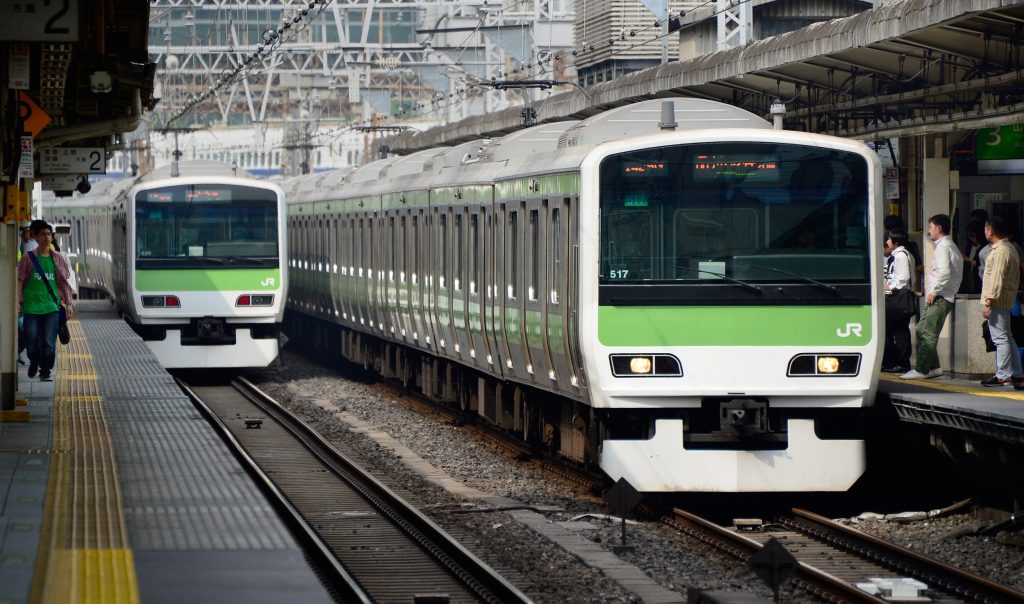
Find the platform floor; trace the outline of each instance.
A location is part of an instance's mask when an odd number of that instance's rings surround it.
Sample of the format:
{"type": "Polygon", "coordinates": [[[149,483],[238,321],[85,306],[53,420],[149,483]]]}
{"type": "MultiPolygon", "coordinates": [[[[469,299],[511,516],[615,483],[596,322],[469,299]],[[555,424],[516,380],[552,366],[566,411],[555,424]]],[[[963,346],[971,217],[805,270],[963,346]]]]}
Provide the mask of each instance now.
{"type": "Polygon", "coordinates": [[[20,366],[19,397],[27,400],[30,421],[0,423],[0,604],[28,602],[330,602],[330,598],[289,533],[254,483],[140,340],[105,301],[79,301],[77,321],[71,321],[72,343],[60,347],[54,382],[27,378],[27,367],[20,366]]]}
{"type": "Polygon", "coordinates": [[[879,395],[887,395],[902,421],[946,427],[973,432],[1013,443],[1024,444],[1024,391],[1017,391],[1009,387],[983,387],[978,380],[968,381],[942,377],[924,380],[901,380],[898,375],[883,374],[879,384],[879,395]]]}

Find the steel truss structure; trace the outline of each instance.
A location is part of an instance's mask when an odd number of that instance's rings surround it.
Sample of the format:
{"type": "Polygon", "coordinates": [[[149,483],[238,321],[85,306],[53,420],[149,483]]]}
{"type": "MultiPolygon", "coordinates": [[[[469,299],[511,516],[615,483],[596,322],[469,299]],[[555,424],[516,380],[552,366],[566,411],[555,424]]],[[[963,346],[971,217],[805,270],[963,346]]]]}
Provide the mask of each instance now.
{"type": "Polygon", "coordinates": [[[167,120],[253,55],[266,38],[265,31],[286,20],[301,19],[272,53],[264,54],[255,69],[245,70],[192,113],[174,125],[244,124],[280,120],[311,119],[330,122],[367,121],[380,116],[395,118],[433,112],[433,118],[461,119],[475,113],[505,108],[519,96],[476,86],[481,79],[504,79],[515,66],[538,62],[544,55],[571,48],[571,34],[556,47],[550,45],[552,24],[565,23],[571,32],[572,3],[566,0],[505,0],[502,5],[484,0],[335,0],[328,2],[288,0],[153,0],[150,4],[150,59],[158,65],[156,80],[162,100],[157,109],[153,127],[164,127],[167,120]],[[540,48],[536,43],[538,27],[547,33],[548,45],[540,48]]]}

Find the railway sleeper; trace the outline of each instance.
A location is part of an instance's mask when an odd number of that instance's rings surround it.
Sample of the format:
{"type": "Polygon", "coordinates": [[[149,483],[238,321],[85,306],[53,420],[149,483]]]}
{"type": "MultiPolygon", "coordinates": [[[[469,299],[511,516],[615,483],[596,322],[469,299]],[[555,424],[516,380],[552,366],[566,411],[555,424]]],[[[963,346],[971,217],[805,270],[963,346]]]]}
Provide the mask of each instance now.
{"type": "Polygon", "coordinates": [[[599,416],[586,405],[527,385],[502,380],[454,362],[436,357],[307,315],[289,310],[286,314],[285,328],[298,336],[290,340],[307,343],[305,351],[323,358],[339,353],[344,360],[391,380],[436,402],[460,409],[467,421],[481,422],[506,432],[551,456],[564,458],[586,466],[598,462],[600,441],[606,433],[599,416]]]}

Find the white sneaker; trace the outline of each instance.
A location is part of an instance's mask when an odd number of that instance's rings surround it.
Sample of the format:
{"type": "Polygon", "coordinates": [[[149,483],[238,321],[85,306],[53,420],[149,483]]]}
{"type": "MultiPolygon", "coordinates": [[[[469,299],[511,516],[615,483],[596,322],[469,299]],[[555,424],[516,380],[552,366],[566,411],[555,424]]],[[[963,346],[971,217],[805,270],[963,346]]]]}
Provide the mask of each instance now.
{"type": "Polygon", "coordinates": [[[931,372],[927,375],[912,369],[906,373],[900,376],[900,379],[908,380],[919,379],[924,379],[930,377],[931,372]]]}
{"type": "Polygon", "coordinates": [[[929,379],[943,376],[943,370],[940,368],[935,368],[927,373],[924,377],[929,379]]]}

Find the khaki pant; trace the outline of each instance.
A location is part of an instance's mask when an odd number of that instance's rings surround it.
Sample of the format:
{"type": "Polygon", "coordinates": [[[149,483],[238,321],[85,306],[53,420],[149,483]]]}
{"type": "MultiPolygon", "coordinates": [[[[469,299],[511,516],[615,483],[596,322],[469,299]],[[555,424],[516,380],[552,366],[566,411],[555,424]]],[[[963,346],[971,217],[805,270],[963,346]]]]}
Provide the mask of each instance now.
{"type": "Polygon", "coordinates": [[[938,338],[947,316],[952,309],[952,303],[939,295],[932,306],[925,306],[916,328],[917,344],[917,355],[914,368],[921,373],[926,373],[940,367],[937,351],[938,338]]]}

